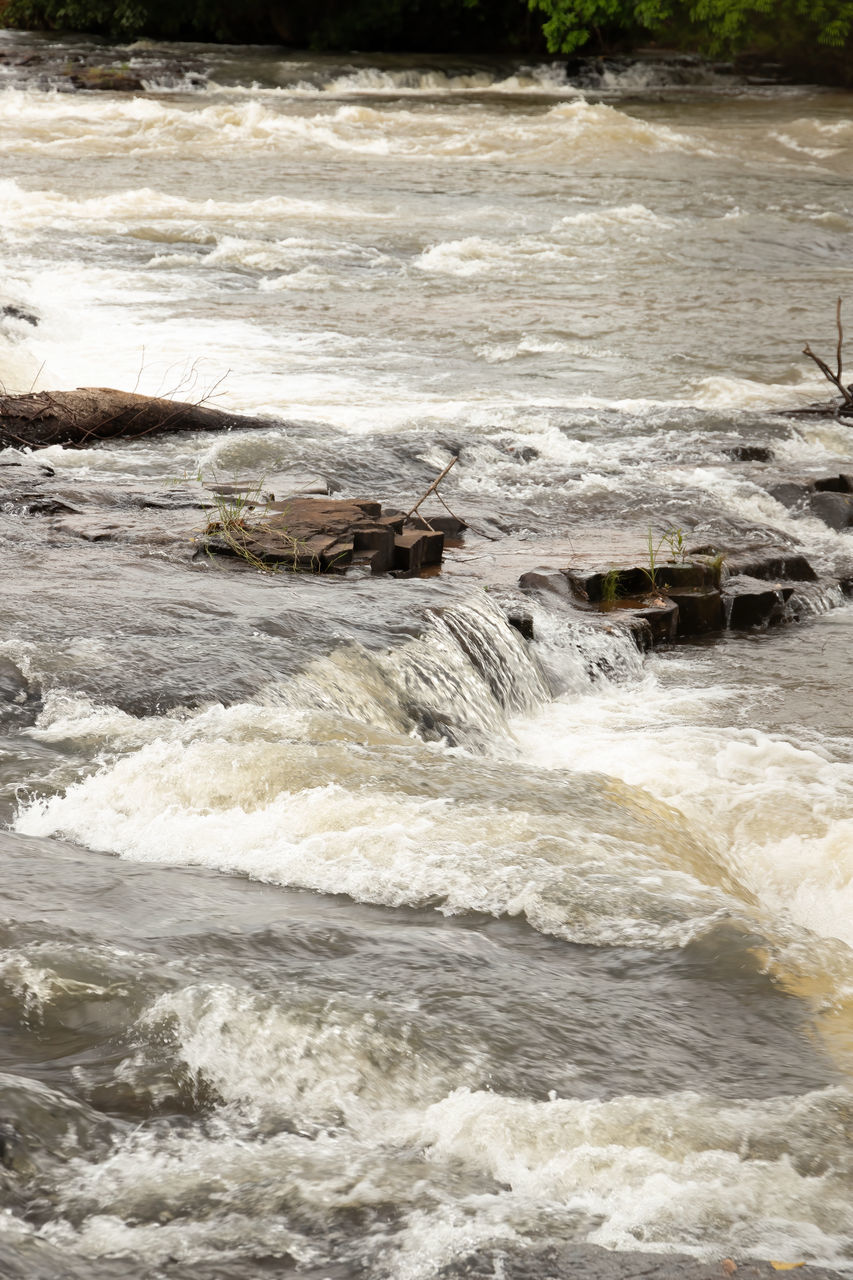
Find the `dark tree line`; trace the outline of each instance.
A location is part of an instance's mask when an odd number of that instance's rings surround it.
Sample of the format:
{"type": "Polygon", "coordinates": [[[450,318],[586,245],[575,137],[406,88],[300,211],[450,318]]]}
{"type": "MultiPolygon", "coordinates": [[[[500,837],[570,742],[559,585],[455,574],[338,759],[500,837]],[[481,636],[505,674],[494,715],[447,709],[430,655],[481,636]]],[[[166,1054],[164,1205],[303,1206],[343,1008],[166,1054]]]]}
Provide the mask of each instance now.
{"type": "Polygon", "coordinates": [[[8,26],[92,32],[123,40],[147,35],[158,38],[276,42],[317,49],[408,50],[412,51],[596,53],[628,49],[651,43],[724,57],[746,53],[766,58],[787,58],[806,66],[847,66],[853,46],[853,0],[116,0],[0,0],[0,21],[8,26]]]}

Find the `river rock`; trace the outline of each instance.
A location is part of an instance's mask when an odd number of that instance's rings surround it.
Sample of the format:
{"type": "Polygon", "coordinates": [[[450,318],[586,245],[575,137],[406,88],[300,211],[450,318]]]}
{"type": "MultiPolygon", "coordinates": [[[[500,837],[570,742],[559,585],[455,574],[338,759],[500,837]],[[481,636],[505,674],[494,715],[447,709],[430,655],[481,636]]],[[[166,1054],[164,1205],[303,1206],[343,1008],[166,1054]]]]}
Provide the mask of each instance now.
{"type": "Polygon", "coordinates": [[[678,604],[662,595],[655,595],[644,601],[631,601],[617,602],[614,610],[629,612],[639,622],[647,627],[653,645],[669,642],[676,637],[678,630],[678,604]]]}
{"type": "Polygon", "coordinates": [[[7,317],[10,319],[15,320],[37,327],[39,323],[39,319],[32,311],[26,310],[14,304],[5,304],[0,306],[0,317],[7,317]]]}
{"type": "Polygon", "coordinates": [[[744,576],[770,581],[781,579],[804,582],[814,582],[818,580],[818,575],[803,554],[795,551],[777,548],[754,547],[724,555],[725,567],[731,577],[744,576]]]}
{"type": "Polygon", "coordinates": [[[769,487],[768,492],[779,503],[789,509],[793,509],[804,503],[808,498],[810,491],[809,485],[799,482],[787,481],[778,483],[769,487]]]}
{"type": "Polygon", "coordinates": [[[678,607],[678,634],[682,636],[692,636],[721,630],[723,626],[723,607],[720,589],[673,588],[667,589],[666,594],[678,607]]]}
{"type": "Polygon", "coordinates": [[[785,604],[794,591],[793,585],[780,583],[772,584],[744,575],[729,577],[722,588],[722,599],[725,625],[731,629],[765,628],[785,621],[785,604]]]}
{"type": "Polygon", "coordinates": [[[833,529],[842,531],[853,526],[853,495],[843,492],[824,490],[813,493],[809,499],[809,507],[812,513],[833,529]]]}
{"type": "Polygon", "coordinates": [[[766,446],[754,445],[737,445],[724,450],[724,455],[735,461],[754,462],[771,462],[774,457],[773,450],[766,446]]]}
{"type": "Polygon", "coordinates": [[[556,595],[565,601],[569,601],[572,597],[568,578],[566,573],[560,571],[538,570],[532,570],[521,575],[518,581],[519,588],[526,593],[539,593],[544,592],[556,595]]]}
{"type": "Polygon", "coordinates": [[[656,564],[653,575],[648,567],[633,565],[619,566],[618,564],[607,568],[579,569],[572,567],[566,570],[566,576],[574,592],[581,598],[594,603],[602,600],[606,579],[614,572],[618,573],[617,592],[619,596],[632,597],[643,595],[654,589],[696,590],[715,587],[715,571],[712,566],[699,561],[656,564]]]}
{"type": "Polygon", "coordinates": [[[77,71],[69,77],[71,84],[78,89],[139,93],[145,90],[143,82],[136,74],[124,69],[92,66],[77,71]]]}

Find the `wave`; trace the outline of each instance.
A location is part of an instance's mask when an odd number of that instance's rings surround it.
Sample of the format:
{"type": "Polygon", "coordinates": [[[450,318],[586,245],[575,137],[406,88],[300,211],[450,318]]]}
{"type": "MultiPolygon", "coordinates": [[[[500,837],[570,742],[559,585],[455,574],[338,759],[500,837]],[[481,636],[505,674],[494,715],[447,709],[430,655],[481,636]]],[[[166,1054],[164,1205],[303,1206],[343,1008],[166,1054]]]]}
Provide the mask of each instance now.
{"type": "Polygon", "coordinates": [[[154,1262],[286,1252],[319,1267],[334,1249],[339,1259],[359,1255],[365,1221],[377,1274],[426,1279],[473,1248],[532,1239],[586,1240],[614,1249],[688,1252],[706,1260],[726,1254],[812,1260],[842,1265],[853,1241],[853,1216],[847,1192],[852,1164],[844,1130],[853,1120],[853,1099],[846,1088],[834,1087],[795,1097],[721,1100],[694,1091],[642,1097],[622,1093],[605,1101],[551,1095],[541,1101],[494,1092],[476,1083],[486,1066],[473,1055],[450,1067],[439,1044],[421,1043],[417,1016],[406,1026],[377,1012],[307,1007],[285,992],[273,999],[226,984],[205,982],[157,998],[133,1026],[137,1052],[120,1063],[116,1074],[129,1083],[165,1059],[208,1100],[206,1122],[176,1129],[154,1124],[117,1137],[97,1161],[82,1156],[65,1162],[55,1190],[57,1217],[42,1229],[45,1239],[84,1255],[135,1254],[154,1262]],[[341,1228],[357,1213],[358,1239],[341,1228]]]}
{"type": "Polygon", "coordinates": [[[676,151],[708,154],[707,143],[682,131],[634,117],[611,106],[576,100],[536,112],[507,111],[498,117],[471,111],[463,121],[456,112],[379,109],[365,105],[342,105],[331,111],[324,108],[312,115],[258,98],[181,104],[143,97],[105,101],[10,90],[0,96],[0,123],[9,122],[0,139],[0,151],[28,153],[39,151],[94,156],[112,154],[118,146],[131,154],[176,151],[186,154],[229,154],[244,148],[290,153],[305,150],[425,159],[499,159],[534,154],[541,157],[599,161],[605,156],[630,158],[638,152],[676,151]]]}
{"type": "Polygon", "coordinates": [[[362,67],[349,69],[319,83],[302,80],[282,86],[279,92],[297,96],[388,96],[400,97],[420,95],[439,96],[492,93],[507,95],[548,95],[571,96],[581,92],[567,80],[565,64],[557,62],[519,68],[515,73],[508,75],[482,70],[461,73],[439,69],[362,67]]]}
{"type": "Polygon", "coordinates": [[[392,217],[389,213],[338,201],[313,201],[290,196],[277,196],[245,200],[195,200],[146,187],[132,188],[97,196],[76,198],[55,190],[28,189],[15,179],[0,179],[0,206],[5,226],[17,230],[35,230],[63,223],[92,230],[126,231],[137,238],[165,242],[194,239],[201,243],[209,243],[210,231],[205,228],[247,223],[280,225],[294,218],[346,222],[368,218],[382,220],[392,217]]]}
{"type": "MultiPolygon", "coordinates": [[[[194,865],[389,906],[433,904],[445,913],[472,912],[524,917],[535,929],[576,941],[671,947],[710,927],[721,911],[741,909],[737,886],[719,871],[671,810],[589,771],[563,775],[545,794],[512,751],[504,762],[479,762],[466,754],[464,769],[455,769],[448,743],[481,753],[508,738],[507,716],[530,712],[551,696],[538,663],[490,606],[470,605],[447,611],[422,638],[383,658],[351,648],[318,661],[292,683],[271,688],[263,704],[246,704],[148,723],[149,741],[139,748],[138,730],[131,728],[130,751],[58,795],[34,800],[20,810],[14,827],[25,834],[59,835],[142,862],[194,865]]],[[[624,639],[605,640],[596,632],[588,651],[580,630],[562,668],[562,678],[584,687],[632,676],[621,655],[624,639]],[[604,663],[601,650],[609,644],[612,661],[604,663]]],[[[50,711],[37,736],[74,735],[67,716],[50,723],[50,711]]],[[[105,731],[121,751],[123,725],[106,711],[105,731]]],[[[92,733],[92,709],[84,705],[80,732],[92,733]]]]}

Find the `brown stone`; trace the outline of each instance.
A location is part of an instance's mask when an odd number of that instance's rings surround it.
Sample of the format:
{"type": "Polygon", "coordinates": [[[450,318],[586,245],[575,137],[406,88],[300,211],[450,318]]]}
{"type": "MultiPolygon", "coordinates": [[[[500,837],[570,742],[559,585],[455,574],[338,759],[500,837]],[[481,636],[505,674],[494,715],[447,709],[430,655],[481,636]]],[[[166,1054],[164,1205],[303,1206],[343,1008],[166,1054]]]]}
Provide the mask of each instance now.
{"type": "Polygon", "coordinates": [[[351,565],[360,565],[377,574],[392,571],[411,576],[430,566],[442,563],[443,533],[403,528],[404,517],[396,512],[383,517],[380,503],[368,499],[338,500],[322,497],[297,496],[283,502],[271,502],[240,513],[242,520],[235,518],[227,529],[217,520],[209,529],[205,549],[238,556],[264,564],[278,564],[291,569],[318,572],[341,572],[351,565]]]}
{"type": "Polygon", "coordinates": [[[653,644],[665,643],[675,638],[678,624],[678,607],[676,603],[663,597],[655,597],[652,601],[642,604],[637,607],[629,606],[635,617],[647,624],[650,630],[653,644]]]}
{"type": "Polygon", "coordinates": [[[394,569],[402,575],[413,576],[429,565],[440,563],[443,544],[443,534],[418,531],[413,531],[394,536],[394,569]]]}
{"type": "Polygon", "coordinates": [[[353,535],[354,549],[359,560],[364,559],[361,553],[370,553],[369,560],[372,573],[386,573],[394,567],[395,557],[395,534],[393,528],[380,525],[363,529],[355,528],[353,535]]]}
{"type": "Polygon", "coordinates": [[[755,445],[737,445],[724,450],[724,455],[735,461],[754,462],[769,462],[773,460],[774,455],[772,450],[767,446],[755,445]]]}
{"type": "Polygon", "coordinates": [[[122,92],[144,92],[144,83],[133,73],[119,69],[92,67],[80,70],[70,77],[72,83],[78,88],[90,90],[96,90],[122,92]]]}
{"type": "Polygon", "coordinates": [[[409,522],[411,526],[424,529],[429,529],[443,533],[446,537],[451,538],[459,537],[468,527],[466,523],[458,517],[449,515],[430,515],[429,517],[413,516],[409,522]]]}
{"type": "Polygon", "coordinates": [[[533,570],[522,574],[518,580],[518,586],[526,593],[537,592],[549,592],[569,601],[571,595],[568,576],[561,571],[533,570]]]}

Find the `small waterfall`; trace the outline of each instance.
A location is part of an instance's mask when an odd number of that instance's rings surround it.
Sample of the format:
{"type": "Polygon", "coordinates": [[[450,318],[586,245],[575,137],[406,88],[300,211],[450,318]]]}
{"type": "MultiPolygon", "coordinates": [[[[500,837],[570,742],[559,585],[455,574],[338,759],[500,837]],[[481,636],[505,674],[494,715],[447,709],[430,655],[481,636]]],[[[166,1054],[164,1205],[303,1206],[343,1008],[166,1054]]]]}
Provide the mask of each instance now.
{"type": "Polygon", "coordinates": [[[311,663],[303,673],[266,691],[259,700],[300,709],[317,709],[397,733],[415,733],[426,740],[482,750],[488,742],[508,734],[507,717],[531,712],[551,698],[550,684],[531,646],[511,627],[498,607],[485,594],[428,615],[424,632],[397,648],[380,654],[350,643],[311,663]]]}
{"type": "Polygon", "coordinates": [[[842,606],[845,602],[845,597],[840,585],[821,582],[804,582],[798,583],[795,590],[788,600],[785,607],[787,619],[793,621],[804,616],[817,616],[842,606]]]}
{"type": "Polygon", "coordinates": [[[536,640],[528,643],[507,621],[502,611],[486,593],[429,615],[424,633],[393,650],[378,654],[351,643],[315,661],[296,679],[276,685],[261,698],[294,707],[324,710],[397,733],[414,732],[426,740],[480,749],[508,734],[508,718],[532,714],[555,696],[568,692],[585,693],[602,681],[620,683],[641,678],[644,661],[628,633],[606,631],[531,602],[536,640]]]}

